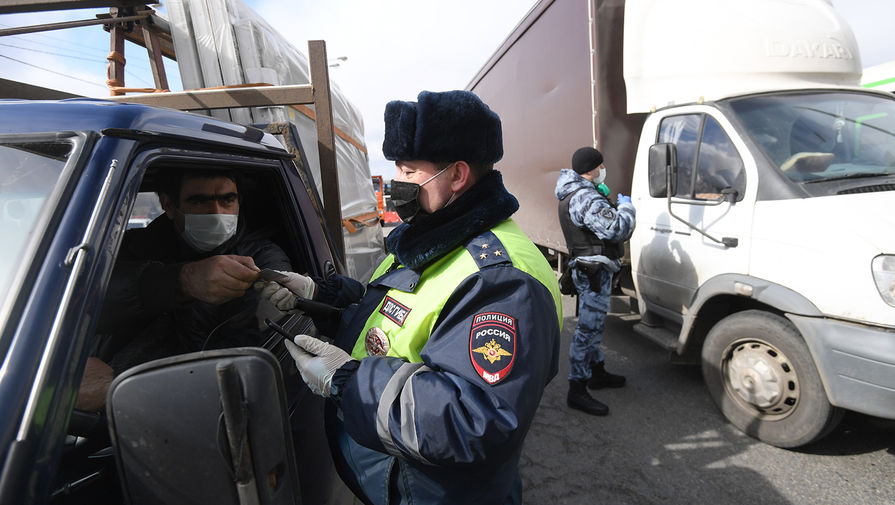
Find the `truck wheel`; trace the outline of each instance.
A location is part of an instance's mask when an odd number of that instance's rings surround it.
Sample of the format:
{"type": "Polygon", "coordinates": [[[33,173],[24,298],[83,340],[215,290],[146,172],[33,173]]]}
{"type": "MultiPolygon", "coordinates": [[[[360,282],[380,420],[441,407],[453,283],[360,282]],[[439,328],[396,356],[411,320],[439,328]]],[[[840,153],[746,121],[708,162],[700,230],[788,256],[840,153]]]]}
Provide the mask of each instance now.
{"type": "Polygon", "coordinates": [[[791,448],[807,444],[826,435],[838,424],[843,412],[830,404],[807,346],[792,323],[782,316],[757,310],[750,310],[728,316],[715,325],[708,334],[702,349],[702,369],[704,378],[712,398],[727,419],[745,433],[776,447],[791,448]]]}

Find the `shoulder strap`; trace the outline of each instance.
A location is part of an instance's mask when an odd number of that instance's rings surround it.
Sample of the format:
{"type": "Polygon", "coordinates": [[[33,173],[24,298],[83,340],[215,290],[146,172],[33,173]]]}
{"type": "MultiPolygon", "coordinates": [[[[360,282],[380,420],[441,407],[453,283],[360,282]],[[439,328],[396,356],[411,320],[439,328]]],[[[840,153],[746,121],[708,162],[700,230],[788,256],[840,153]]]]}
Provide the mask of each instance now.
{"type": "Polygon", "coordinates": [[[480,269],[491,266],[506,263],[512,263],[508,252],[503,244],[491,230],[487,230],[469,240],[466,245],[467,250],[473,258],[480,269]]]}

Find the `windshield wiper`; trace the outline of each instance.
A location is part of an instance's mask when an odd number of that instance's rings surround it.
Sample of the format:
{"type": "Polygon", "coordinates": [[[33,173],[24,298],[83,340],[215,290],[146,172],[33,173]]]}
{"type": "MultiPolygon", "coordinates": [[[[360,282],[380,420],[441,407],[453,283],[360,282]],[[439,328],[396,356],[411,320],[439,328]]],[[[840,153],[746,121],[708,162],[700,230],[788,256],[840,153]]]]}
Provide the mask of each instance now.
{"type": "Polygon", "coordinates": [[[805,181],[806,184],[824,182],[836,181],[848,179],[852,179],[876,177],[885,176],[895,175],[887,172],[862,172],[858,173],[853,173],[839,176],[835,177],[814,179],[813,180],[805,181]]]}

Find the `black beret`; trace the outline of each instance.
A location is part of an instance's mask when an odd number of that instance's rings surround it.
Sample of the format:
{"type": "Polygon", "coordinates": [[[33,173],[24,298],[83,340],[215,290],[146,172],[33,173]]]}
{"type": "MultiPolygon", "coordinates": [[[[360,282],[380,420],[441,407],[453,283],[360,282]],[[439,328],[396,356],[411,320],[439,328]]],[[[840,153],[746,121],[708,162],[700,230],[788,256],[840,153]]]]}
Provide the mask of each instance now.
{"type": "Polygon", "coordinates": [[[600,166],[603,162],[603,156],[599,151],[591,147],[582,147],[575,151],[572,157],[572,169],[579,174],[583,174],[591,171],[600,166]]]}
{"type": "Polygon", "coordinates": [[[472,92],[459,90],[444,92],[421,91],[417,98],[418,102],[392,101],[387,104],[385,110],[385,132],[382,151],[386,159],[394,161],[405,160],[421,160],[434,162],[459,161],[493,163],[501,159],[503,154],[501,122],[499,117],[472,92]]]}

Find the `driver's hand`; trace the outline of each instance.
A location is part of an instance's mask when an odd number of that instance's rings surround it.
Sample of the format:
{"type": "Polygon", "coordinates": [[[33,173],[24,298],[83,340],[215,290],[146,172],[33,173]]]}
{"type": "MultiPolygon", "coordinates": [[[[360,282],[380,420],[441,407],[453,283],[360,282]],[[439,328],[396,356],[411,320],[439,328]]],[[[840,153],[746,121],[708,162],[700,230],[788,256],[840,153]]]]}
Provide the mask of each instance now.
{"type": "Polygon", "coordinates": [[[74,408],[77,409],[92,412],[101,410],[105,404],[108,389],[114,377],[113,369],[106,363],[95,357],[89,357],[86,363],[85,369],[79,386],[78,393],[74,408]]]}
{"type": "Polygon", "coordinates": [[[217,255],[198,261],[185,264],[180,271],[179,280],[179,286],[183,293],[196,299],[213,304],[220,304],[241,297],[256,279],[260,270],[255,264],[251,257],[234,255],[217,255]]]}

